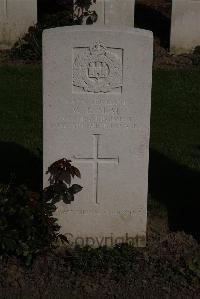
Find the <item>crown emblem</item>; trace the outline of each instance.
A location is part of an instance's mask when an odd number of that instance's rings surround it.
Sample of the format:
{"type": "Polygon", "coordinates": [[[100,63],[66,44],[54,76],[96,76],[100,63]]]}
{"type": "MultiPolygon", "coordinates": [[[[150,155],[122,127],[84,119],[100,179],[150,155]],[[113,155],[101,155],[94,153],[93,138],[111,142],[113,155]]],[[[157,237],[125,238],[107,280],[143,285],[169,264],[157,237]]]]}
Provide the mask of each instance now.
{"type": "Polygon", "coordinates": [[[122,62],[118,56],[107,48],[100,41],[96,41],[90,48],[82,50],[83,52],[76,56],[74,61],[73,68],[73,85],[83,89],[83,91],[88,92],[100,93],[101,92],[105,93],[109,92],[114,89],[122,86],[122,62]]]}

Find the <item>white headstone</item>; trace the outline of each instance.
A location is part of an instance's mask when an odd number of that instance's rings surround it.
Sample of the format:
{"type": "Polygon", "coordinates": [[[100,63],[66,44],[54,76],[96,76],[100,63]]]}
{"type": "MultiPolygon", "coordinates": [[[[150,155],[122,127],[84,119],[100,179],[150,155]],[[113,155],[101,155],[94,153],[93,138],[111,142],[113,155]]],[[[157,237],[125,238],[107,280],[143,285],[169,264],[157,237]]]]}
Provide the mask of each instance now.
{"type": "Polygon", "coordinates": [[[8,48],[12,47],[15,42],[27,32],[29,27],[34,25],[37,21],[37,0],[0,0],[0,49],[8,48]]]}
{"type": "Polygon", "coordinates": [[[172,0],[172,11],[171,34],[171,52],[177,54],[191,52],[195,46],[200,45],[200,0],[172,0]]]}
{"type": "Polygon", "coordinates": [[[94,25],[123,25],[130,26],[134,27],[134,18],[135,0],[97,0],[96,3],[91,4],[90,10],[94,11],[97,13],[98,17],[97,21],[94,25]]]}
{"type": "MultiPolygon", "coordinates": [[[[146,233],[148,172],[150,120],[153,38],[151,32],[128,27],[123,29],[92,26],[73,26],[46,30],[43,37],[44,103],[44,172],[53,162],[65,157],[73,161],[73,165],[81,169],[82,179],[76,182],[82,185],[83,189],[76,197],[75,201],[68,205],[60,203],[56,215],[62,228],[62,233],[66,234],[70,240],[81,245],[110,245],[120,242],[132,241],[137,246],[144,246],[146,233]]],[[[44,175],[44,185],[46,185],[48,176],[44,175]]]]}

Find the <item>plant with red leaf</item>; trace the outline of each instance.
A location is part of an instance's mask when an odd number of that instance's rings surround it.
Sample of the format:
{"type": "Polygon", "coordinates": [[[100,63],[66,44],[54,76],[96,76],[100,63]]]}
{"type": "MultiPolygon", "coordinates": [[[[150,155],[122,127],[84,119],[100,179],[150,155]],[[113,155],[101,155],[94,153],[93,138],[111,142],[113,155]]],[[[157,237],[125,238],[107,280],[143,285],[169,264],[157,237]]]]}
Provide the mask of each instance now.
{"type": "Polygon", "coordinates": [[[80,170],[72,165],[71,166],[72,161],[65,158],[62,159],[57,161],[52,164],[48,169],[47,174],[50,174],[49,180],[50,184],[47,188],[44,189],[44,196],[45,200],[51,201],[54,204],[62,200],[65,204],[70,204],[73,200],[74,202],[74,195],[81,191],[82,187],[80,185],[76,184],[71,185],[71,181],[76,177],[81,178],[80,170]]]}

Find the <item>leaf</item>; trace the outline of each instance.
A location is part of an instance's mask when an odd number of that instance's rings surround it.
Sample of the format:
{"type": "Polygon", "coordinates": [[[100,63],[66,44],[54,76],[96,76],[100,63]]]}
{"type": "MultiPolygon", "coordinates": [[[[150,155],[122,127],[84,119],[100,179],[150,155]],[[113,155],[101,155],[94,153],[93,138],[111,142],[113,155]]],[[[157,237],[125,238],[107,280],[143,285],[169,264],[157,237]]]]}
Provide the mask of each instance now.
{"type": "Polygon", "coordinates": [[[81,174],[78,168],[77,168],[73,166],[71,166],[71,173],[73,173],[73,175],[78,176],[76,177],[81,178],[81,174]]]}
{"type": "Polygon", "coordinates": [[[98,17],[97,13],[94,11],[93,12],[91,15],[91,19],[94,24],[97,20],[98,18],[98,17]]]}
{"type": "Polygon", "coordinates": [[[50,186],[44,189],[43,192],[43,197],[44,201],[48,201],[51,200],[54,194],[53,188],[50,184],[50,186]]]}
{"type": "Polygon", "coordinates": [[[61,199],[59,194],[57,194],[53,197],[52,202],[52,204],[54,204],[58,203],[61,199]]]}
{"type": "Polygon", "coordinates": [[[63,244],[65,242],[69,244],[69,242],[67,238],[67,237],[62,234],[59,234],[58,238],[60,239],[63,244]]]}
{"type": "Polygon", "coordinates": [[[79,192],[83,189],[83,187],[77,184],[73,184],[68,190],[70,193],[74,195],[75,194],[79,192]]]}
{"type": "Polygon", "coordinates": [[[64,193],[66,194],[63,195],[63,202],[66,204],[70,204],[73,200],[74,202],[74,195],[68,191],[64,193]]]}
{"type": "Polygon", "coordinates": [[[60,194],[65,193],[68,189],[66,185],[66,184],[61,181],[60,181],[52,187],[54,187],[54,193],[56,194],[60,194]]]}
{"type": "Polygon", "coordinates": [[[64,171],[63,172],[59,179],[65,182],[69,185],[71,184],[71,177],[70,172],[64,171]]]}

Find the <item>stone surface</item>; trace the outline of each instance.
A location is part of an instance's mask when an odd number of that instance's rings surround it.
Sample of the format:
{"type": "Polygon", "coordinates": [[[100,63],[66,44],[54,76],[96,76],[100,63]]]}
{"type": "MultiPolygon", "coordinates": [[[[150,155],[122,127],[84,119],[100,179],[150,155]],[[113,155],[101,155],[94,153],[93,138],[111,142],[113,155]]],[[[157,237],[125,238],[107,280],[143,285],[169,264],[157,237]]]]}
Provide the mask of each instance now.
{"type": "Polygon", "coordinates": [[[133,26],[134,28],[134,16],[135,0],[97,0],[96,3],[91,5],[90,10],[95,10],[98,16],[98,19],[95,25],[120,25],[133,26]]]}
{"type": "MultiPolygon", "coordinates": [[[[64,157],[73,161],[73,165],[80,169],[82,178],[74,182],[83,186],[83,190],[76,196],[75,201],[68,205],[59,203],[56,215],[62,228],[62,233],[66,234],[74,246],[77,242],[81,245],[110,245],[124,241],[131,241],[136,246],[144,246],[146,233],[149,144],[150,122],[151,88],[153,44],[153,38],[150,32],[129,27],[117,28],[90,26],[73,26],[46,30],[43,37],[44,107],[44,173],[50,164],[64,157]]],[[[46,186],[48,177],[44,175],[44,185],[46,186]]]]}
{"type": "Polygon", "coordinates": [[[171,52],[178,54],[184,53],[191,52],[195,46],[200,45],[200,0],[172,0],[172,11],[171,34],[171,52]]]}
{"type": "Polygon", "coordinates": [[[37,0],[0,0],[0,49],[4,49],[12,47],[16,40],[27,32],[28,28],[36,23],[37,23],[37,0]]]}

